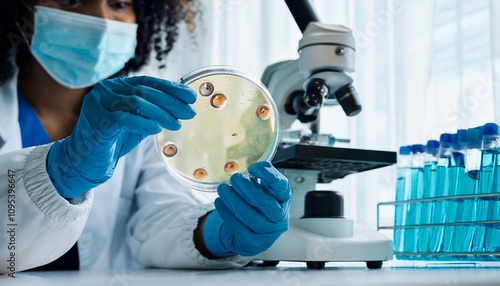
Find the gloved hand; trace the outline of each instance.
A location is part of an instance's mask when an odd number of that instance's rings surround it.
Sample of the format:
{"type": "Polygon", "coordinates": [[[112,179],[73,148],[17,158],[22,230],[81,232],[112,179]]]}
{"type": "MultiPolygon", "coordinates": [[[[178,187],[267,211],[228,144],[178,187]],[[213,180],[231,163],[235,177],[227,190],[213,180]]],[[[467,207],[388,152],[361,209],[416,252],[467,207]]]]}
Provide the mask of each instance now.
{"type": "Polygon", "coordinates": [[[179,130],[181,125],[178,119],[190,119],[195,116],[195,112],[190,105],[196,101],[196,93],[186,86],[181,84],[147,76],[138,77],[120,78],[101,81],[84,98],[78,121],[71,135],[64,139],[54,143],[49,152],[47,160],[47,171],[58,192],[65,198],[75,198],[103,183],[111,177],[117,164],[118,159],[132,150],[146,137],[160,132],[162,127],[169,130],[179,130]]]}
{"type": "Polygon", "coordinates": [[[246,177],[238,173],[231,176],[230,182],[231,186],[222,183],[218,188],[219,197],[215,201],[215,209],[207,217],[203,230],[203,237],[207,250],[216,257],[224,257],[239,254],[243,256],[254,256],[268,249],[282,233],[288,229],[289,213],[289,208],[291,200],[291,192],[287,178],[280,173],[268,162],[256,162],[247,169],[252,176],[246,177]],[[256,178],[261,179],[259,183],[256,178]]]}

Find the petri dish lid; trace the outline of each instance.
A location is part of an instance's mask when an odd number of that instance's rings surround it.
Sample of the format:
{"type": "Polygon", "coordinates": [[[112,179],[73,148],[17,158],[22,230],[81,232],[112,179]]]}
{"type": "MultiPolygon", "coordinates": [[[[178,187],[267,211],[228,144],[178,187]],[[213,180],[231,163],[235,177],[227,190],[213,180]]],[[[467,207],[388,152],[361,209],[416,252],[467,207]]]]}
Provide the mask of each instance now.
{"type": "Polygon", "coordinates": [[[170,174],[180,182],[194,189],[204,191],[216,191],[217,186],[222,183],[228,183],[231,175],[238,172],[247,175],[249,166],[253,163],[260,161],[270,161],[273,157],[278,146],[279,138],[279,115],[274,101],[266,87],[258,80],[238,69],[227,66],[209,66],[194,71],[181,78],[180,82],[192,88],[197,94],[197,99],[193,106],[197,114],[192,120],[182,120],[182,128],[177,131],[163,130],[155,136],[156,147],[163,162],[170,174]]]}

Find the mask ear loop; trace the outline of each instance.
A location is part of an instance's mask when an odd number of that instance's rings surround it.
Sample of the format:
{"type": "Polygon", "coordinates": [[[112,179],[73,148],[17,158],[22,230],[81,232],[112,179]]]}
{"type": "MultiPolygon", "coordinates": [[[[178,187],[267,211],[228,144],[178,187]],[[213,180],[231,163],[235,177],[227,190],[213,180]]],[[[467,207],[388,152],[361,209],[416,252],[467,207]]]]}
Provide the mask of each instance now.
{"type": "Polygon", "coordinates": [[[23,40],[25,44],[26,44],[29,48],[30,44],[26,35],[22,28],[20,26],[18,21],[17,20],[16,24],[15,24],[18,29],[23,40]]]}
{"type": "MultiPolygon", "coordinates": [[[[23,40],[28,47],[30,46],[30,43],[26,34],[24,30],[22,29],[18,20],[15,24],[18,29],[23,40]]],[[[35,12],[33,8],[23,0],[21,3],[23,5],[33,14],[33,20],[35,16],[35,12]]],[[[33,24],[33,29],[34,27],[34,22],[33,24]]]]}
{"type": "Polygon", "coordinates": [[[23,0],[21,1],[20,1],[22,5],[23,5],[34,14],[34,9],[28,4],[23,0]]]}

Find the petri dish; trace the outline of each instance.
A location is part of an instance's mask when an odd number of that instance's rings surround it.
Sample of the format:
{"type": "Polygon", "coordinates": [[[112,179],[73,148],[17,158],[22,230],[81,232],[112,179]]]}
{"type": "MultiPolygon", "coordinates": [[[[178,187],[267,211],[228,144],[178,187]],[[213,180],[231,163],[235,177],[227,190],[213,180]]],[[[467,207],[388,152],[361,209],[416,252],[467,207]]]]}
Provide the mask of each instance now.
{"type": "Polygon", "coordinates": [[[210,66],[193,71],[181,78],[180,82],[192,88],[197,94],[197,99],[193,106],[197,114],[192,120],[181,120],[182,126],[178,131],[163,130],[155,136],[155,143],[160,156],[169,173],[180,182],[194,189],[204,191],[216,191],[217,186],[222,183],[228,183],[231,176],[236,173],[248,174],[247,168],[253,163],[260,161],[270,161],[273,157],[278,146],[279,138],[279,117],[275,103],[266,87],[258,80],[238,69],[227,66],[210,66]]]}

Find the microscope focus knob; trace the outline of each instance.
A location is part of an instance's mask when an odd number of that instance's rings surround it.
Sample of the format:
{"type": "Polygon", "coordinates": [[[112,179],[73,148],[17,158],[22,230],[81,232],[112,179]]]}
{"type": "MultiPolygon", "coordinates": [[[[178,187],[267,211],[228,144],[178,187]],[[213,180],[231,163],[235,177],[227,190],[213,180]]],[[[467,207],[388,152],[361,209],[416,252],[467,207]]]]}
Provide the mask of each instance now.
{"type": "Polygon", "coordinates": [[[343,198],[341,194],[335,191],[310,191],[305,195],[304,216],[301,218],[344,218],[343,202],[343,198]]]}

